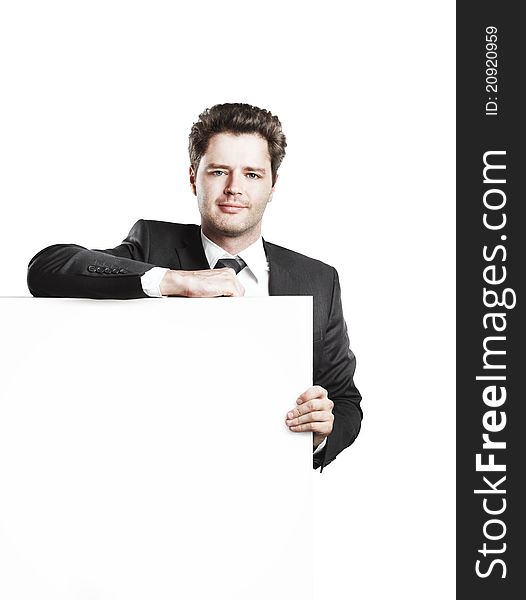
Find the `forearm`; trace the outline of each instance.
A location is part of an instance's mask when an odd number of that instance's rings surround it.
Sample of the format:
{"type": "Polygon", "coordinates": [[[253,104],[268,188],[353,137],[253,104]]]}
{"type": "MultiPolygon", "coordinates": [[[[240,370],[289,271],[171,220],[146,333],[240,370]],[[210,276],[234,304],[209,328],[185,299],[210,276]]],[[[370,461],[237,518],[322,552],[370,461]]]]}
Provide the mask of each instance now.
{"type": "Polygon", "coordinates": [[[75,245],[55,245],[44,249],[35,256],[29,264],[27,280],[29,289],[34,296],[58,297],[115,298],[119,299],[140,298],[146,297],[141,285],[140,277],[154,266],[130,258],[126,248],[117,248],[115,252],[91,250],[75,245]]]}
{"type": "Polygon", "coordinates": [[[334,405],[332,411],[334,418],[331,432],[326,439],[326,443],[324,448],[313,456],[313,468],[324,467],[334,460],[339,453],[354,442],[360,431],[362,419],[362,413],[359,403],[361,397],[358,391],[353,384],[353,393],[346,397],[331,397],[329,391],[329,397],[332,401],[334,405]]]}
{"type": "Polygon", "coordinates": [[[333,413],[334,417],[333,430],[328,437],[323,459],[318,461],[320,465],[324,466],[328,464],[344,449],[354,442],[360,430],[362,418],[362,411],[360,407],[361,395],[354,383],[354,376],[356,365],[356,359],[354,353],[350,350],[347,329],[343,315],[341,303],[340,288],[337,273],[334,272],[333,292],[331,309],[327,328],[325,332],[323,350],[314,375],[314,382],[328,390],[328,397],[334,402],[333,413]]]}

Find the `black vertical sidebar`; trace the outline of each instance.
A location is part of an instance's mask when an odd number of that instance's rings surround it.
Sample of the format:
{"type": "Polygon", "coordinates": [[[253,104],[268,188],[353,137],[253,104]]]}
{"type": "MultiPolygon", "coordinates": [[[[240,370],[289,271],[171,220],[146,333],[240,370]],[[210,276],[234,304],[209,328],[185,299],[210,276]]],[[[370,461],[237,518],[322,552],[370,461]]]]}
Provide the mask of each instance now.
{"type": "Polygon", "coordinates": [[[519,3],[482,1],[457,3],[457,494],[457,599],[467,598],[503,600],[524,597],[526,541],[522,514],[526,509],[526,421],[525,417],[526,341],[522,318],[526,296],[524,291],[526,222],[524,215],[526,171],[523,82],[525,78],[526,38],[518,11],[519,3]]]}

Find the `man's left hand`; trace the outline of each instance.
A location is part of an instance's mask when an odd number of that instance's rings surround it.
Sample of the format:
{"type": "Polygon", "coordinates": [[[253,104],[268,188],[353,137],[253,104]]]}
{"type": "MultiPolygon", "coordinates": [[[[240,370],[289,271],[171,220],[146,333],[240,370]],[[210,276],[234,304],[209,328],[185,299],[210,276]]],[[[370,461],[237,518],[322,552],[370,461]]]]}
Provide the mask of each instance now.
{"type": "Polygon", "coordinates": [[[316,448],[332,431],[334,418],[332,411],[334,404],[328,397],[327,390],[320,386],[315,385],[308,388],[296,401],[297,405],[294,409],[287,413],[286,420],[286,424],[292,432],[302,432],[309,431],[313,432],[313,444],[316,448]]]}

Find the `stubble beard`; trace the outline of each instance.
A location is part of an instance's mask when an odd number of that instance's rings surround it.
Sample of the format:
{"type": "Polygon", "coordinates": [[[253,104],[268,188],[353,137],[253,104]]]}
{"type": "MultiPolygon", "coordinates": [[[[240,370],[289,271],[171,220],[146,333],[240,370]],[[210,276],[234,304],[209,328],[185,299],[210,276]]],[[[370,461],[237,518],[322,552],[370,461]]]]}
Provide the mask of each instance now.
{"type": "MultiPolygon", "coordinates": [[[[251,237],[258,238],[261,232],[261,222],[263,217],[264,211],[259,215],[249,215],[253,218],[247,218],[237,221],[234,215],[225,215],[211,212],[207,215],[201,215],[202,225],[206,233],[208,231],[215,236],[228,238],[251,237]]],[[[249,211],[250,207],[245,210],[249,211]]]]}
{"type": "Polygon", "coordinates": [[[231,238],[236,238],[248,235],[257,229],[259,222],[253,223],[245,221],[237,222],[239,223],[232,222],[232,220],[227,218],[221,218],[223,219],[213,220],[211,219],[206,222],[206,228],[210,231],[219,236],[231,238]]]}

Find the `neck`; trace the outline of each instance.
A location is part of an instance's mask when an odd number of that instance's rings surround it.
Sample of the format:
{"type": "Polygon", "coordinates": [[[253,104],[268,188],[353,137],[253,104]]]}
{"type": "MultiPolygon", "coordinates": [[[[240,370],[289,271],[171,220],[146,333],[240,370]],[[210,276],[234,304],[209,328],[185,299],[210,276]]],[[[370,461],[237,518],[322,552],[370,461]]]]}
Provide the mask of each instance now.
{"type": "Polygon", "coordinates": [[[204,226],[202,226],[202,230],[205,236],[228,253],[232,255],[237,255],[256,241],[261,235],[261,229],[256,227],[253,231],[249,231],[237,236],[227,236],[218,232],[209,230],[204,226]]]}

